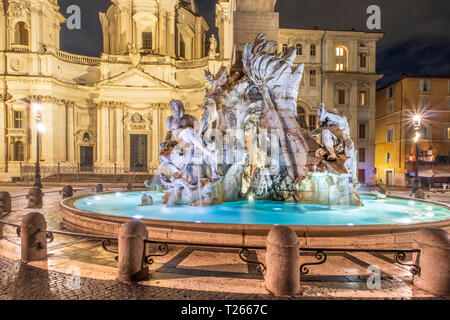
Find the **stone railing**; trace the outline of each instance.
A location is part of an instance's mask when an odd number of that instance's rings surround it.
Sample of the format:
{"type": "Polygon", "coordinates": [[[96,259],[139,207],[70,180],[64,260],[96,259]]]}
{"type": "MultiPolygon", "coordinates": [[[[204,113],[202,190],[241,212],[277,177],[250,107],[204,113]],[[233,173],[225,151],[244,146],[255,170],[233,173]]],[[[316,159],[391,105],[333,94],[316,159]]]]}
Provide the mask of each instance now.
{"type": "Polygon", "coordinates": [[[60,59],[71,63],[87,65],[94,65],[96,66],[100,64],[101,60],[100,58],[80,55],[70,53],[56,49],[57,48],[47,46],[45,49],[46,52],[51,54],[60,59]]]}
{"type": "Polygon", "coordinates": [[[30,50],[28,45],[22,45],[16,44],[12,44],[11,46],[11,50],[15,52],[29,52],[30,50]]]}

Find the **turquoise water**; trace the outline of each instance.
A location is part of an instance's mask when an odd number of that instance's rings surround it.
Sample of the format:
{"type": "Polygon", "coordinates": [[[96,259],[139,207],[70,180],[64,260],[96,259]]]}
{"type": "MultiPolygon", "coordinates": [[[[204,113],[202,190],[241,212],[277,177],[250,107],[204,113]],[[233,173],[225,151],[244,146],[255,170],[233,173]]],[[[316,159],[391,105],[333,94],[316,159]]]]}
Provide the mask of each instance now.
{"type": "Polygon", "coordinates": [[[131,217],[138,219],[147,219],[207,223],[285,225],[348,225],[411,224],[443,220],[450,218],[450,210],[440,206],[423,202],[393,198],[384,200],[375,200],[375,197],[368,195],[361,195],[365,207],[313,205],[274,202],[268,201],[257,201],[253,203],[246,201],[231,203],[226,203],[218,206],[204,207],[197,207],[181,206],[168,208],[161,203],[163,194],[154,192],[145,192],[153,197],[155,205],[140,207],[142,192],[135,192],[125,193],[119,192],[115,193],[95,195],[77,200],[74,204],[76,208],[87,211],[120,216],[131,217]]]}

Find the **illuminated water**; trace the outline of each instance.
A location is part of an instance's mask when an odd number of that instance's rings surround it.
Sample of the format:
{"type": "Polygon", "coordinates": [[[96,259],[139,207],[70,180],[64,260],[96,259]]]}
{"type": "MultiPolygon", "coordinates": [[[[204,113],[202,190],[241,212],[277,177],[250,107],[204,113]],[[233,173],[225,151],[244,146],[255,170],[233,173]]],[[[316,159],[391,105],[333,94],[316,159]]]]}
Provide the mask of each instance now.
{"type": "Polygon", "coordinates": [[[125,193],[120,192],[116,193],[95,195],[75,201],[75,207],[82,210],[113,215],[146,219],[210,223],[244,224],[293,225],[366,225],[391,224],[412,224],[450,219],[450,210],[438,205],[417,201],[398,199],[375,200],[374,196],[362,195],[362,199],[365,203],[365,207],[310,205],[273,202],[267,201],[226,203],[218,206],[206,207],[194,207],[184,206],[169,208],[161,204],[163,193],[145,192],[152,196],[155,202],[153,206],[140,207],[142,192],[125,193]]]}

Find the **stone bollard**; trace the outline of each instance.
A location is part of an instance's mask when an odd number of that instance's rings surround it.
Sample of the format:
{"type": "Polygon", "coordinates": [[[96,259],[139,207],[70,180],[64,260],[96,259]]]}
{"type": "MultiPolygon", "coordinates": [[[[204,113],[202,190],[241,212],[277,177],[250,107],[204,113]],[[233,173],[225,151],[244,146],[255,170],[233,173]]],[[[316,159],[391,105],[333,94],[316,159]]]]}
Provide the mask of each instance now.
{"type": "Polygon", "coordinates": [[[40,213],[34,212],[28,214],[24,217],[22,221],[20,230],[21,244],[21,258],[22,262],[38,261],[47,259],[47,244],[46,233],[38,230],[46,230],[46,222],[44,216],[40,213]]]}
{"type": "Polygon", "coordinates": [[[266,260],[267,270],[265,280],[266,286],[268,290],[277,296],[290,296],[298,294],[300,291],[300,264],[299,243],[297,235],[293,230],[286,226],[275,226],[269,233],[266,242],[267,249],[266,254],[266,260]]]}
{"type": "Polygon", "coordinates": [[[42,208],[44,194],[41,189],[37,188],[31,188],[26,198],[28,201],[27,209],[28,208],[42,208]]]}
{"type": "Polygon", "coordinates": [[[413,243],[413,248],[422,250],[421,251],[418,258],[416,253],[413,261],[417,261],[421,269],[419,275],[413,276],[413,285],[434,295],[443,296],[450,296],[450,234],[442,229],[427,229],[419,230],[416,234],[413,243]]]}
{"type": "Polygon", "coordinates": [[[415,197],[418,199],[425,199],[425,191],[421,189],[417,190],[415,193],[415,197]]]}
{"type": "Polygon", "coordinates": [[[102,193],[104,190],[104,188],[102,184],[98,184],[95,191],[97,193],[102,193]]]}
{"type": "Polygon", "coordinates": [[[148,264],[144,263],[145,253],[145,245],[143,241],[147,239],[148,233],[145,224],[137,220],[131,220],[120,227],[119,232],[118,247],[119,245],[119,256],[118,260],[119,266],[119,281],[126,282],[135,282],[143,280],[147,278],[149,274],[148,264]]]}
{"type": "Polygon", "coordinates": [[[2,213],[10,213],[11,211],[11,197],[9,192],[0,192],[0,217],[2,213]]]}
{"type": "Polygon", "coordinates": [[[62,195],[63,199],[73,197],[74,191],[72,186],[68,185],[64,187],[62,191],[62,195]]]}

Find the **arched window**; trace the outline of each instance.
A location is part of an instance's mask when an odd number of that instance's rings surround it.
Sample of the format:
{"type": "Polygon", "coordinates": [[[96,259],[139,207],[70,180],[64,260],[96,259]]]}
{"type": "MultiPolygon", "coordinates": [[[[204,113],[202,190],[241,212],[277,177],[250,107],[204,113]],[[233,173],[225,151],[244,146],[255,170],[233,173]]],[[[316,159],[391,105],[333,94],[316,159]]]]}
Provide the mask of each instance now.
{"type": "Polygon", "coordinates": [[[14,161],[24,161],[24,146],[22,142],[20,141],[16,141],[14,145],[14,161]]]}
{"type": "Polygon", "coordinates": [[[303,49],[302,44],[298,44],[297,43],[296,48],[297,55],[302,55],[303,53],[303,49]]]}
{"type": "Polygon", "coordinates": [[[22,45],[26,46],[29,44],[28,41],[28,31],[24,22],[18,22],[15,26],[15,33],[14,44],[18,45],[22,45]]]}

